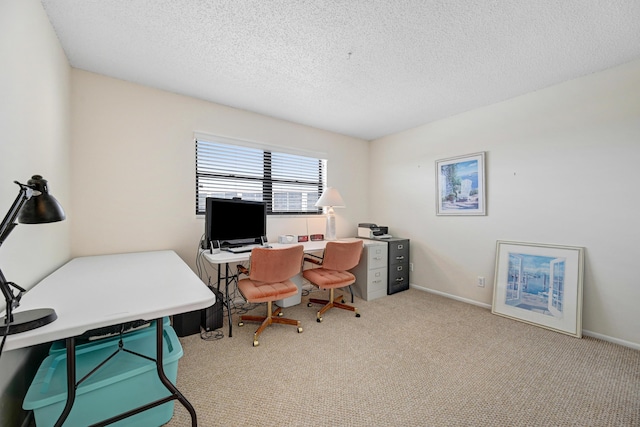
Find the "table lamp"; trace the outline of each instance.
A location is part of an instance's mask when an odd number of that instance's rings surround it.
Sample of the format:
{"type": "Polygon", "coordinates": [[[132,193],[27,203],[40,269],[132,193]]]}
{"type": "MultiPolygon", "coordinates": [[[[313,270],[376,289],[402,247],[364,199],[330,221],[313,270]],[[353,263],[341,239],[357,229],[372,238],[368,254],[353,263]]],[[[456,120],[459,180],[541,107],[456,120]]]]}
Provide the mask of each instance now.
{"type": "MultiPolygon", "coordinates": [[[[33,175],[26,185],[15,181],[20,188],[19,193],[2,222],[0,226],[0,247],[17,224],[16,219],[21,223],[36,224],[61,221],[65,219],[64,211],[58,202],[48,191],[47,181],[41,175],[33,175]]],[[[6,315],[0,321],[0,334],[5,336],[38,328],[58,319],[54,309],[48,308],[29,310],[13,313],[14,309],[18,307],[22,295],[26,290],[12,282],[8,282],[0,269],[0,287],[6,302],[6,315]],[[12,287],[18,290],[18,295],[14,294],[12,287]]]]}
{"type": "Polygon", "coordinates": [[[320,207],[327,207],[326,233],[325,238],[327,240],[336,240],[336,234],[335,217],[333,207],[345,207],[344,202],[338,190],[332,187],[327,187],[326,189],[316,203],[315,206],[320,207]]]}

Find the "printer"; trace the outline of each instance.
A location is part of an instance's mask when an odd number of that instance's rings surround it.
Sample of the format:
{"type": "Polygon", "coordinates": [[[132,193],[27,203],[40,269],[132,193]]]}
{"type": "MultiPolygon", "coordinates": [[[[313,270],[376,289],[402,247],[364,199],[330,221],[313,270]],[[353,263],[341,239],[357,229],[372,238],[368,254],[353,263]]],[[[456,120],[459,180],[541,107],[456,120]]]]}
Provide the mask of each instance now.
{"type": "Polygon", "coordinates": [[[358,223],[358,237],[370,239],[380,239],[391,238],[392,236],[388,234],[388,226],[379,226],[375,224],[371,223],[358,223]]]}

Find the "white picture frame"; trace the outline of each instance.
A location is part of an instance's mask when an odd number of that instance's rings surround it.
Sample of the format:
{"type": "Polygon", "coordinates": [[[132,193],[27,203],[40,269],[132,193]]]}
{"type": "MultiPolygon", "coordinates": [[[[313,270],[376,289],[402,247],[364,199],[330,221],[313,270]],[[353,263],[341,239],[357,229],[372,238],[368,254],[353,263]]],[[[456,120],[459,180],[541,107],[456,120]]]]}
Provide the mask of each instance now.
{"type": "Polygon", "coordinates": [[[579,338],[582,336],[582,300],[584,257],[584,248],[575,246],[566,246],[506,241],[498,241],[496,248],[496,261],[492,313],[498,315],[552,330],[579,338]]]}

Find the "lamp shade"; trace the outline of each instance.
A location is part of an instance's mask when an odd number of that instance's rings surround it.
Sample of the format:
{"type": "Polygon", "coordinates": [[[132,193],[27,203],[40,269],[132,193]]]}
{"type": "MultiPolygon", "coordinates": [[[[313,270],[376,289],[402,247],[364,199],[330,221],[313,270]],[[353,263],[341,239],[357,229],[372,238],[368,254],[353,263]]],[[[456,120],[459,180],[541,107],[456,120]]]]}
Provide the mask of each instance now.
{"type": "Polygon", "coordinates": [[[317,207],[345,207],[344,202],[338,190],[332,187],[327,187],[320,198],[318,200],[315,205],[317,207]]]}
{"type": "Polygon", "coordinates": [[[65,219],[65,212],[59,203],[49,192],[47,181],[41,175],[33,175],[31,179],[28,181],[27,186],[34,190],[33,195],[24,205],[20,211],[18,218],[18,222],[28,224],[34,224],[47,223],[61,221],[65,219]]]}

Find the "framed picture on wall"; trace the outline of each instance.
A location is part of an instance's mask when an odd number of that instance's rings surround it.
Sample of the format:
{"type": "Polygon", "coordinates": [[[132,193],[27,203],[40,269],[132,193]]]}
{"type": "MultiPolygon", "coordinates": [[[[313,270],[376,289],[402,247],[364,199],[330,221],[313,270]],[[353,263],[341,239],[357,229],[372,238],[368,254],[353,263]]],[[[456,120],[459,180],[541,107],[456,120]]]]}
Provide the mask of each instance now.
{"type": "Polygon", "coordinates": [[[437,203],[437,215],[486,215],[485,190],[485,153],[481,152],[462,156],[444,159],[436,161],[437,203]]]}
{"type": "Polygon", "coordinates": [[[497,241],[495,275],[492,313],[577,337],[582,337],[582,295],[584,260],[584,248],[580,247],[497,241]]]}

